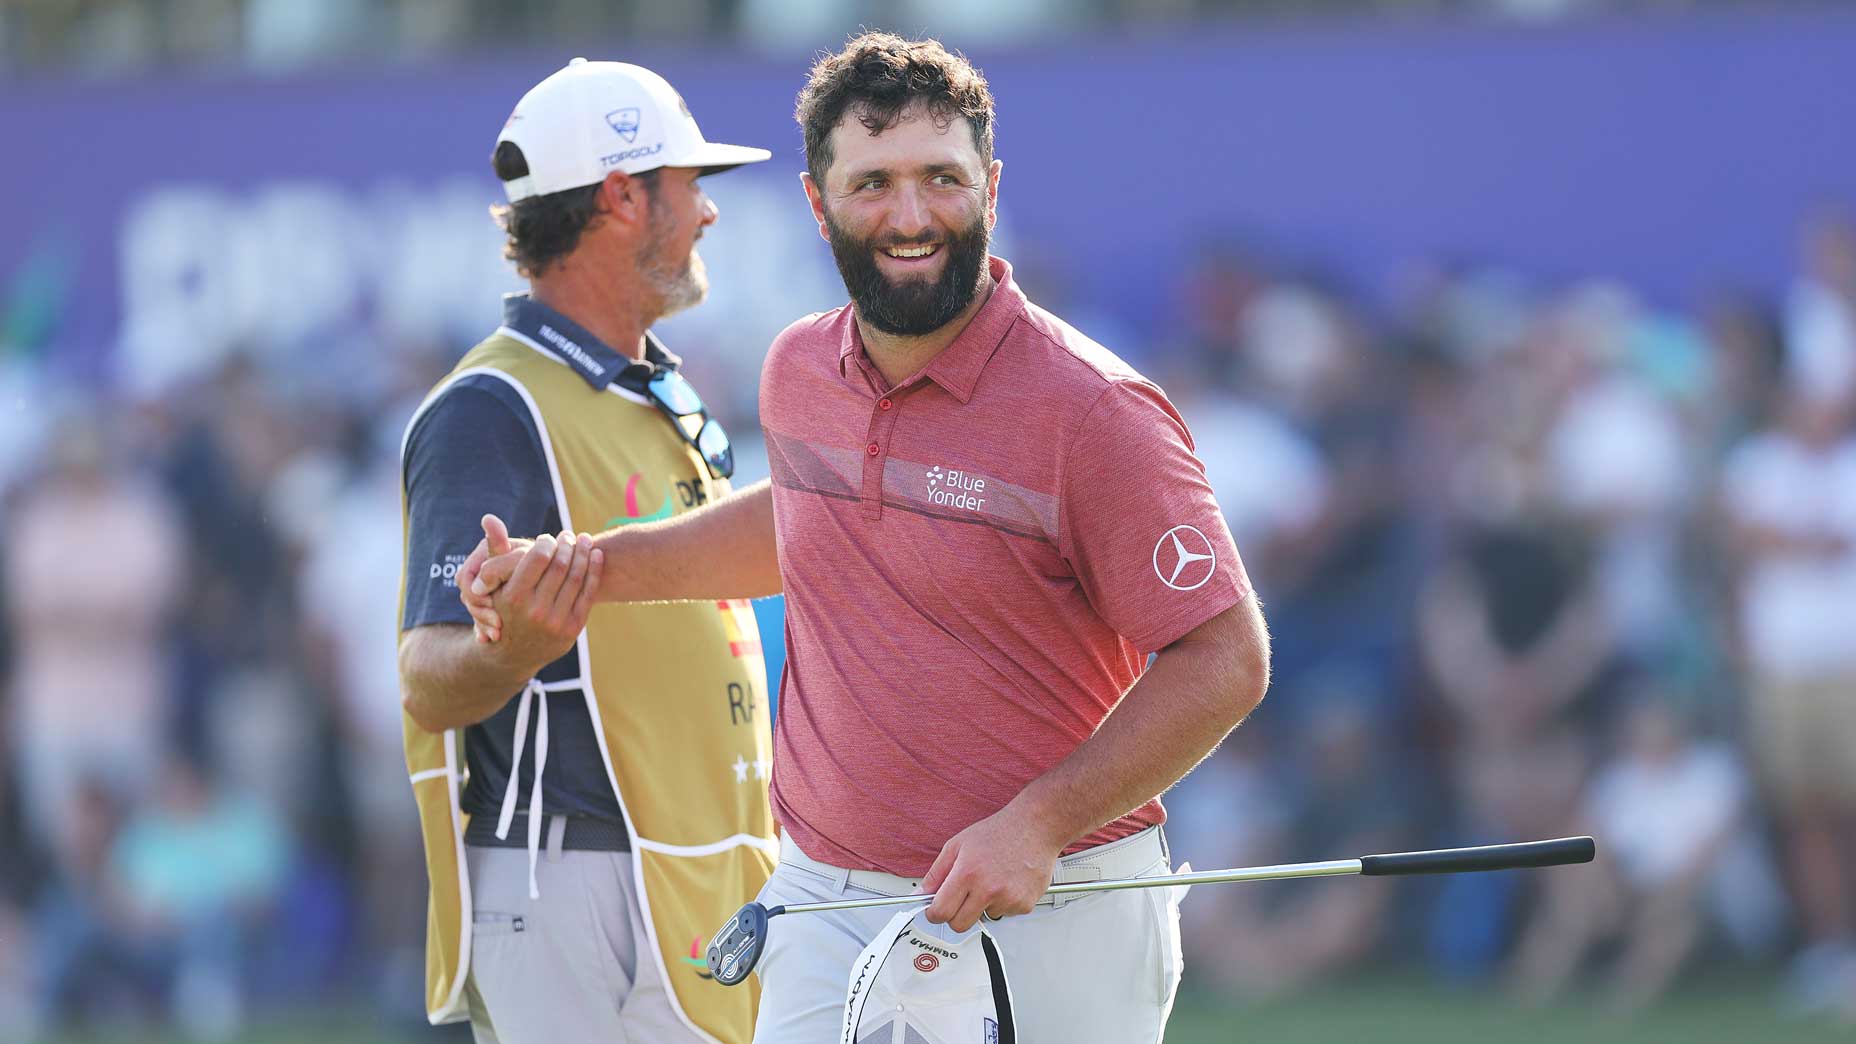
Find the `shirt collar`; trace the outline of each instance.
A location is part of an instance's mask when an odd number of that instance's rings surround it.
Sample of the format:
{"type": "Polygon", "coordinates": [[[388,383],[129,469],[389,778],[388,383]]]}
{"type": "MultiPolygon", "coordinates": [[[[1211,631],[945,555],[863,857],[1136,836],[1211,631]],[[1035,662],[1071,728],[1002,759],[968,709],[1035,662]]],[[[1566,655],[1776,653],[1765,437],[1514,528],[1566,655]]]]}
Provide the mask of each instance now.
{"type": "MultiPolygon", "coordinates": [[[[1014,282],[1010,263],[994,255],[988,261],[990,273],[995,284],[990,297],[957,337],[930,361],[922,372],[963,404],[969,402],[983,370],[1026,307],[1027,299],[1014,282]]],[[[846,374],[863,347],[853,308],[841,346],[839,369],[842,377],[846,374]]]]}
{"type": "Polygon", "coordinates": [[[504,324],[558,357],[573,369],[594,389],[602,389],[620,378],[626,386],[647,382],[658,369],[676,369],[682,361],[666,349],[652,332],[645,333],[645,360],[636,361],[616,351],[576,322],[525,293],[511,293],[504,297],[504,324]]]}

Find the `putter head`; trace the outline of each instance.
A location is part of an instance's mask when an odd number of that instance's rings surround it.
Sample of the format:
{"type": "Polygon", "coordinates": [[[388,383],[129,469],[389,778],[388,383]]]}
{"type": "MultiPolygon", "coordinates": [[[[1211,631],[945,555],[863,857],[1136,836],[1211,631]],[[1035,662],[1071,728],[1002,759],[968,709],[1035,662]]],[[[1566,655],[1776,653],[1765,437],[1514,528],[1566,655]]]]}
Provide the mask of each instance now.
{"type": "Polygon", "coordinates": [[[707,953],[708,966],[715,982],[728,987],[744,981],[757,965],[766,940],[769,915],[767,909],[757,902],[749,902],[719,929],[711,941],[707,953]]]}

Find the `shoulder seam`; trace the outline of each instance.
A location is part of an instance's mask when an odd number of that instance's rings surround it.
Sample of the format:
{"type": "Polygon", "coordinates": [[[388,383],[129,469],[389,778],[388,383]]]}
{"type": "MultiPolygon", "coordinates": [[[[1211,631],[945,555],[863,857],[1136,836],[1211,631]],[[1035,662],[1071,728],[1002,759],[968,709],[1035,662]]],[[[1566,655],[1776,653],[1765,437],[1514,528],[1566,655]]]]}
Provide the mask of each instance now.
{"type": "Polygon", "coordinates": [[[528,408],[529,417],[542,449],[562,524],[566,528],[572,528],[563,482],[548,434],[546,423],[532,394],[522,382],[513,375],[493,367],[472,367],[452,374],[422,402],[409,421],[401,447],[401,482],[405,481],[405,454],[413,429],[426,413],[447,393],[461,381],[472,376],[483,375],[504,381],[521,397],[528,408]]]}
{"type": "MultiPolygon", "coordinates": [[[[1032,320],[1031,312],[1027,309],[1020,317],[1019,322],[1025,322],[1035,334],[1106,384],[1124,383],[1130,380],[1147,380],[1142,376],[1137,374],[1130,376],[1116,376],[1105,372],[1099,367],[1082,356],[1071,346],[1056,338],[1040,324],[1032,320]]],[[[1106,346],[1100,346],[1107,352],[1106,346]]]]}
{"type": "Polygon", "coordinates": [[[526,387],[512,375],[481,366],[451,374],[433,388],[415,409],[403,432],[399,455],[403,472],[412,434],[431,412],[454,391],[477,391],[489,397],[522,421],[539,440],[543,434],[537,423],[538,419],[533,411],[521,410],[496,395],[491,386],[464,383],[472,377],[499,377],[522,397],[527,399],[526,387]]]}

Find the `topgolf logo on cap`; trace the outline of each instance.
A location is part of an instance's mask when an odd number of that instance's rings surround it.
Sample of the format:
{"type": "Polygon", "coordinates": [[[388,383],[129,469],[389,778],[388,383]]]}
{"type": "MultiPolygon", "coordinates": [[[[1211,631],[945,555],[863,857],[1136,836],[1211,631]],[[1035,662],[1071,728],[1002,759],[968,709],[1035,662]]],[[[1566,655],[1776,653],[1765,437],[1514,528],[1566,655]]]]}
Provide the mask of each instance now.
{"type": "Polygon", "coordinates": [[[1178,525],[1164,533],[1156,544],[1153,553],[1153,566],[1157,576],[1169,588],[1182,591],[1190,591],[1202,586],[1212,577],[1216,565],[1215,550],[1208,539],[1201,531],[1190,525],[1178,525]]]}
{"type": "Polygon", "coordinates": [[[630,144],[636,140],[641,123],[641,110],[636,107],[626,107],[606,113],[606,121],[617,134],[630,144]]]}

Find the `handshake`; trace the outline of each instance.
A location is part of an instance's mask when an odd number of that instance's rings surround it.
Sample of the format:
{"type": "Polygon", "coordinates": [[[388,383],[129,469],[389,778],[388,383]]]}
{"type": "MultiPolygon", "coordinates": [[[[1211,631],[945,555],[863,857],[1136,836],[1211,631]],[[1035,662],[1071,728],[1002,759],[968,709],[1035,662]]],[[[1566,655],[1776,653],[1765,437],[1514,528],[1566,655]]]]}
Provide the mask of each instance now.
{"type": "Polygon", "coordinates": [[[503,521],[488,513],[480,520],[485,535],[456,573],[460,598],[472,618],[477,642],[505,646],[504,652],[537,662],[549,662],[568,651],[583,629],[599,593],[606,557],[589,534],[568,532],[529,539],[510,537],[503,521]]]}

